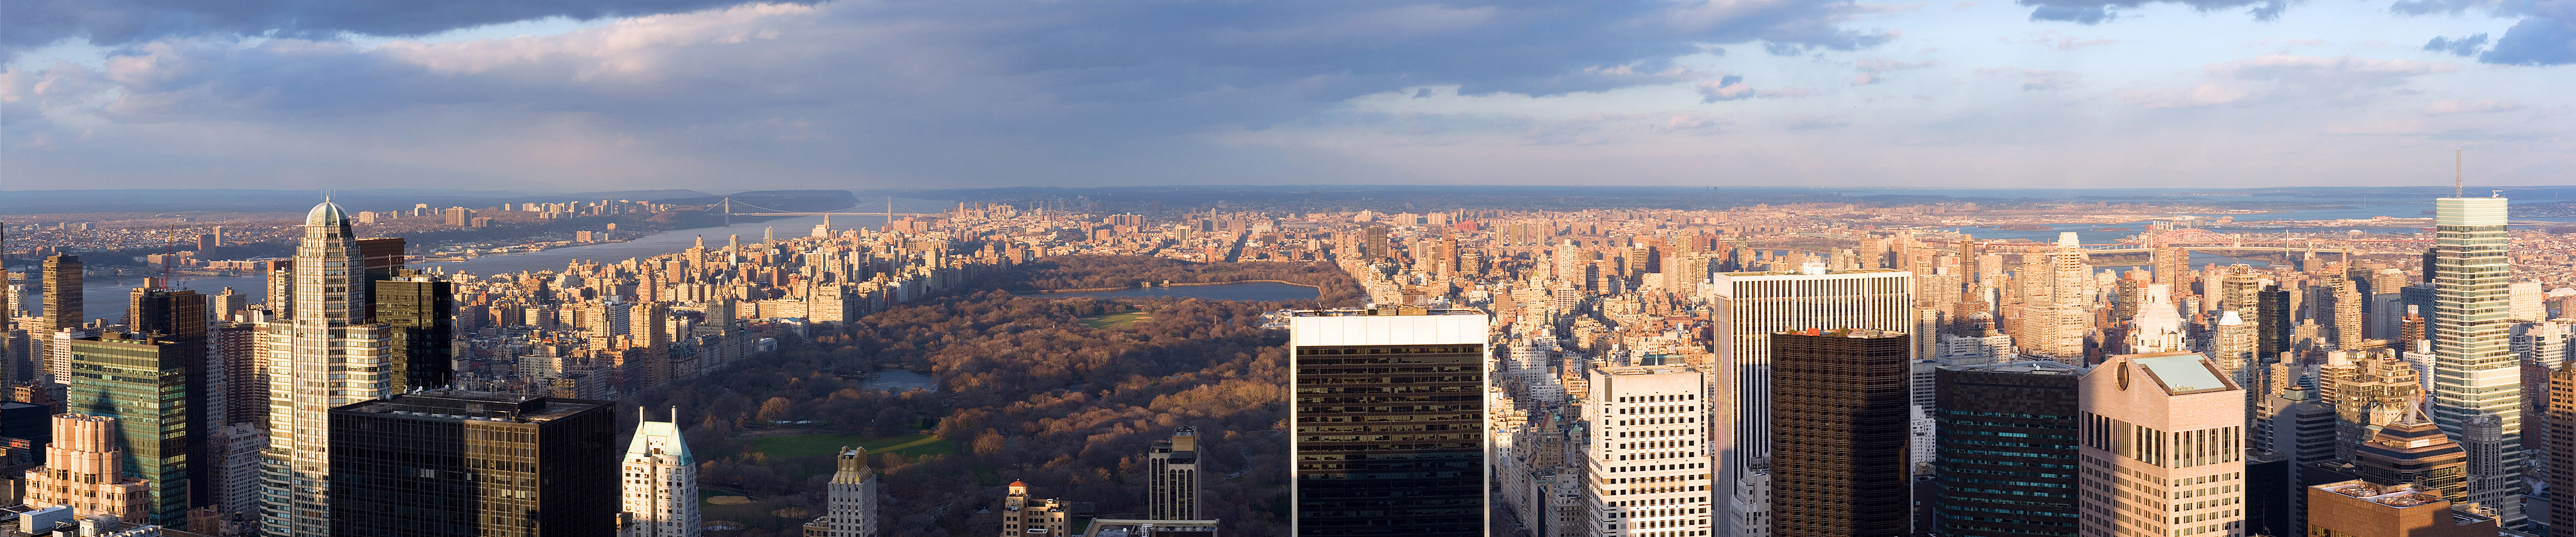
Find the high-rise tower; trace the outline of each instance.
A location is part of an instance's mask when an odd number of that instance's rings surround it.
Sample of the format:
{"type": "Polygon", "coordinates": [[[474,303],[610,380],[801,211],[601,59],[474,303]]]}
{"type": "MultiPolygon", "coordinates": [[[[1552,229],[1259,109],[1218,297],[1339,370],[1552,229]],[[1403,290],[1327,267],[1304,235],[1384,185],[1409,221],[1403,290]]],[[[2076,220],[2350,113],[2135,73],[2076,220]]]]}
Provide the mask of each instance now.
{"type": "Polygon", "coordinates": [[[1913,273],[1882,268],[1827,272],[1821,264],[1808,264],[1795,271],[1721,273],[1713,276],[1709,299],[1717,310],[1715,341],[1720,364],[1711,374],[1712,403],[1710,442],[1717,466],[1714,475],[1722,504],[1717,535],[1767,535],[1770,493],[1767,474],[1773,445],[1771,428],[1774,394],[1772,337],[1775,332],[1796,328],[1825,327],[1904,332],[1913,326],[1913,273]]]}
{"type": "Polygon", "coordinates": [[[1776,441],[1772,470],[1774,535],[1791,536],[1875,537],[1909,534],[1912,507],[1909,462],[1908,334],[1887,331],[1809,329],[1802,332],[1783,332],[1772,335],[1777,384],[1772,426],[1776,441]]]}
{"type": "Polygon", "coordinates": [[[2115,355],[2083,376],[2080,386],[2079,459],[2081,521],[2078,534],[2087,537],[2111,537],[2123,535],[2240,535],[2246,515],[2246,424],[2244,391],[2226,378],[2216,365],[2198,353],[2115,355]]]}
{"type": "Polygon", "coordinates": [[[1713,425],[1705,421],[1708,400],[1705,371],[1691,365],[1657,365],[1594,367],[1584,375],[1591,388],[1581,405],[1587,424],[1580,454],[1587,482],[1583,484],[1586,520],[1573,521],[1584,535],[1610,537],[1707,534],[1712,528],[1711,460],[1706,435],[1713,425]]]}
{"type": "Polygon", "coordinates": [[[2084,368],[2040,360],[1940,367],[1935,373],[1937,406],[1933,413],[1939,424],[1935,473],[1939,496],[1927,500],[1938,515],[1936,528],[1918,528],[1958,537],[2059,536],[2071,534],[2080,519],[2076,498],[2078,478],[2057,468],[2074,466],[2078,384],[2084,368]],[[2026,449],[1992,450],[1996,442],[2019,442],[2028,438],[2026,449]]]}
{"type": "Polygon", "coordinates": [[[273,535],[324,535],[332,533],[330,409],[389,396],[391,371],[385,365],[389,339],[384,326],[371,324],[365,313],[368,282],[349,218],[340,206],[326,201],[309,211],[291,266],[283,275],[291,279],[292,296],[271,298],[288,304],[289,316],[265,327],[264,361],[270,382],[270,449],[262,499],[262,533],[273,535]]]}
{"type": "Polygon", "coordinates": [[[1198,437],[1192,427],[1179,427],[1169,439],[1156,441],[1148,451],[1150,500],[1147,518],[1161,520],[1200,520],[1198,457],[1198,437]]]}
{"type": "Polygon", "coordinates": [[[405,275],[373,282],[376,320],[387,325],[391,340],[388,346],[388,392],[399,393],[419,389],[435,389],[449,386],[453,375],[452,356],[455,313],[454,294],[451,283],[427,276],[405,275]]]}
{"type": "Polygon", "coordinates": [[[621,469],[613,443],[615,421],[608,402],[458,390],[435,390],[409,393],[331,409],[330,531],[293,535],[380,536],[608,537],[616,535],[621,469]]]}
{"type": "Polygon", "coordinates": [[[867,462],[865,448],[845,447],[839,452],[836,471],[828,488],[827,537],[874,537],[877,533],[880,519],[877,509],[878,484],[877,473],[867,462]]]}
{"type": "Polygon", "coordinates": [[[1364,310],[1300,311],[1290,318],[1293,399],[1289,419],[1292,427],[1291,531],[1298,537],[1354,535],[1479,536],[1487,534],[1488,476],[1485,399],[1489,317],[1477,310],[1429,310],[1419,306],[1388,305],[1364,310]]]}
{"type": "Polygon", "coordinates": [[[108,337],[68,340],[70,375],[64,379],[66,408],[70,413],[113,418],[111,433],[123,451],[120,460],[127,466],[121,475],[142,478],[149,486],[146,497],[133,502],[148,521],[165,526],[184,526],[192,492],[204,494],[197,460],[202,460],[202,432],[192,427],[204,417],[188,404],[200,398],[187,389],[197,382],[178,342],[151,336],[120,334],[108,337]]]}
{"type": "Polygon", "coordinates": [[[2494,510],[2507,526],[2518,526],[2524,518],[2521,508],[2523,462],[2518,359],[2510,352],[2507,332],[2509,328],[2507,198],[2443,198],[2436,201],[2436,235],[2428,269],[2435,287],[2436,310],[2429,326],[2434,344],[2432,420],[2469,452],[2468,500],[2494,510]]]}
{"type": "Polygon", "coordinates": [[[41,318],[47,323],[40,327],[44,333],[53,333],[62,328],[80,326],[84,323],[83,280],[83,264],[77,255],[67,254],[56,254],[45,259],[40,270],[44,296],[44,314],[41,318]]]}
{"type": "MultiPolygon", "coordinates": [[[[671,421],[655,422],[641,416],[639,408],[639,423],[623,458],[622,481],[623,508],[629,517],[627,525],[618,533],[623,537],[695,537],[701,534],[701,516],[694,468],[695,462],[678,427],[671,421]]],[[[835,535],[831,537],[857,537],[835,535]]]]}

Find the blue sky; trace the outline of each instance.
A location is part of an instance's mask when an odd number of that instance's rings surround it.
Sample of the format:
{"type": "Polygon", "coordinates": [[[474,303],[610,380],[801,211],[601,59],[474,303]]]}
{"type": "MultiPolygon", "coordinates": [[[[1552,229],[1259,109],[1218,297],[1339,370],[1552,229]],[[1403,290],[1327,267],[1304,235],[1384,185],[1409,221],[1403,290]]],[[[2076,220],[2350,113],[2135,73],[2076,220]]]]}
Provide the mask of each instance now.
{"type": "Polygon", "coordinates": [[[1566,2],[1226,2],[1173,0],[736,3],[719,0],[556,0],[405,3],[133,0],[23,0],[0,25],[0,189],[448,187],[529,190],[821,188],[1231,184],[1554,184],[2036,187],[2418,185],[2448,182],[2455,148],[2466,152],[2471,184],[2576,185],[2576,0],[2030,0],[1869,3],[1773,0],[1566,2]]]}

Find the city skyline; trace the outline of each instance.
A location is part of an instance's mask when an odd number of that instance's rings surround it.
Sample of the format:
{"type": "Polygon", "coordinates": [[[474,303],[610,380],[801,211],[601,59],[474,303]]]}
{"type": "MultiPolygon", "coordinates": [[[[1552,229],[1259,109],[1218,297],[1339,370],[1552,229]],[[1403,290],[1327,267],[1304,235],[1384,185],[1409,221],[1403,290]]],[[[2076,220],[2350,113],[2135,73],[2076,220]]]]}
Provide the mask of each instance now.
{"type": "Polygon", "coordinates": [[[0,110],[13,125],[0,139],[12,190],[101,183],[144,187],[441,183],[489,189],[543,184],[559,191],[689,187],[715,180],[762,188],[826,187],[1239,184],[1651,184],[2055,187],[2429,184],[2449,175],[2435,155],[2463,147],[2481,184],[2551,184],[2576,163],[2568,126],[2576,2],[2534,1],[2030,0],[1905,3],[1763,0],[1552,5],[1506,3],[1060,4],[693,1],[527,3],[489,11],[229,3],[223,6],[47,3],[23,8],[0,27],[0,110]]]}

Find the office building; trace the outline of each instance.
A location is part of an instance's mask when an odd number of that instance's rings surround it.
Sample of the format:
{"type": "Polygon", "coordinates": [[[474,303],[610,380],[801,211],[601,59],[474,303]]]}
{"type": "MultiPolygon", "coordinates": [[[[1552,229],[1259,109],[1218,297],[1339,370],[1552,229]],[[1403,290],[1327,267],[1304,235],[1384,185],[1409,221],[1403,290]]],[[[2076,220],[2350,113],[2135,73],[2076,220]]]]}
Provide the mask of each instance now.
{"type": "Polygon", "coordinates": [[[1004,520],[999,535],[1003,537],[1022,537],[1070,535],[1075,523],[1076,512],[1073,505],[1056,499],[1036,499],[1024,482],[1015,480],[1007,486],[1007,495],[999,512],[1004,520]]]}
{"type": "Polygon", "coordinates": [[[2078,534],[2087,537],[2111,537],[2127,535],[2243,535],[2246,493],[2246,394],[2211,361],[2197,352],[2112,356],[2083,376],[2079,394],[2079,503],[2082,514],[2078,534]]]}
{"type": "Polygon", "coordinates": [[[41,266],[41,281],[44,295],[43,304],[44,312],[41,318],[45,324],[28,328],[33,332],[52,333],[64,328],[81,326],[86,322],[83,318],[85,305],[83,288],[84,266],[79,256],[65,253],[46,257],[41,266]]]}
{"type": "MultiPolygon", "coordinates": [[[[224,524],[249,528],[256,527],[259,499],[261,452],[267,447],[268,433],[249,423],[235,423],[211,428],[206,440],[208,456],[198,465],[203,467],[209,494],[202,503],[212,508],[224,524]]],[[[209,534],[221,533],[219,528],[201,528],[191,524],[193,532],[209,534]]]]}
{"type": "MultiPolygon", "coordinates": [[[[626,525],[619,533],[621,537],[695,537],[700,536],[702,524],[694,462],[680,429],[671,421],[653,421],[642,415],[639,408],[639,423],[622,460],[622,494],[626,525]]],[[[835,535],[831,537],[857,537],[835,535]]]]}
{"type": "Polygon", "coordinates": [[[1583,415],[1588,424],[1582,454],[1586,467],[1585,498],[1590,529],[1582,534],[1614,537],[1707,535],[1713,526],[1711,464],[1705,433],[1714,425],[1705,421],[1709,404],[1706,372],[1690,365],[1670,364],[1590,368],[1585,377],[1592,394],[1583,399],[1583,415]]]}
{"type": "Polygon", "coordinates": [[[1825,270],[1821,264],[1808,264],[1795,271],[1719,273],[1712,276],[1708,299],[1716,312],[1715,353],[1725,365],[1711,372],[1712,400],[1730,402],[1711,406],[1710,424],[1732,425],[1712,428],[1709,441],[1717,459],[1715,477],[1723,506],[1716,534],[1761,537],[1769,536],[1769,482],[1773,387],[1772,334],[1783,330],[1823,327],[1899,331],[1913,327],[1912,273],[1887,269],[1825,270]]]}
{"type": "Polygon", "coordinates": [[[1198,457],[1198,438],[1193,427],[1176,428],[1170,439],[1157,441],[1150,447],[1148,452],[1149,492],[1148,518],[1156,520],[1200,520],[1198,457]]]}
{"type": "Polygon", "coordinates": [[[2517,528],[2524,518],[2521,511],[2523,452],[2521,442],[2520,363],[2510,351],[2506,335],[2510,324],[2509,276],[2506,198],[2442,198],[2435,202],[2435,245],[2426,258],[2434,286],[2435,312],[2429,323],[2434,352],[2431,414],[2435,423],[2469,452],[2468,500],[2495,511],[2503,525],[2517,528]]]}
{"type": "Polygon", "coordinates": [[[880,519],[877,509],[878,487],[878,474],[867,462],[865,448],[845,447],[838,454],[837,469],[828,488],[827,537],[873,537],[877,535],[880,519]]]}
{"type": "Polygon", "coordinates": [[[211,425],[250,424],[257,426],[266,426],[269,407],[268,380],[263,375],[260,361],[263,353],[257,347],[261,334],[262,324],[245,322],[222,322],[211,325],[208,330],[209,349],[206,369],[209,373],[206,415],[211,425]]]}
{"type": "Polygon", "coordinates": [[[119,432],[116,418],[62,413],[52,419],[52,441],[45,453],[45,465],[25,472],[26,506],[39,509],[59,506],[68,507],[79,517],[112,516],[127,520],[143,520],[150,505],[150,486],[144,479],[125,476],[126,456],[118,441],[119,432]]]}
{"type": "Polygon", "coordinates": [[[180,344],[157,337],[121,333],[117,336],[69,341],[70,375],[64,378],[66,408],[71,413],[114,418],[116,441],[128,463],[125,475],[141,478],[149,485],[147,496],[138,502],[144,520],[154,524],[177,527],[184,526],[196,478],[192,453],[198,439],[192,428],[189,385],[193,379],[180,344]]]}
{"type": "Polygon", "coordinates": [[[456,390],[435,390],[409,393],[330,409],[330,535],[538,537],[607,537],[615,535],[619,511],[620,465],[612,444],[615,425],[608,402],[456,390]]]}
{"type": "Polygon", "coordinates": [[[1354,535],[1423,536],[1480,536],[1487,533],[1488,441],[1485,437],[1484,381],[1489,319],[1478,310],[1430,310],[1417,306],[1384,306],[1362,310],[1300,311],[1289,317],[1293,396],[1289,447],[1293,463],[1291,530],[1298,537],[1354,535]]]}
{"type": "Polygon", "coordinates": [[[2353,461],[2355,473],[2369,482],[2384,485],[2413,484],[2455,502],[2466,499],[2467,455],[2460,445],[2447,437],[2425,417],[2419,408],[2409,408],[2405,418],[2380,429],[2371,440],[2358,447],[2353,461]]]}
{"type": "MultiPolygon", "coordinates": [[[[2550,491],[2576,491],[2576,366],[2554,370],[2548,375],[2547,404],[2544,408],[2546,418],[2553,426],[2546,428],[2549,436],[2543,451],[2548,458],[2548,469],[2545,481],[2550,491]]],[[[2550,495],[2548,509],[2542,513],[2551,528],[2576,528],[2576,494],[2556,493],[2550,495]]]]}
{"type": "Polygon", "coordinates": [[[268,431],[271,435],[268,468],[263,474],[261,533],[276,535],[320,535],[333,533],[332,480],[331,410],[389,396],[388,330],[365,317],[367,288],[362,262],[349,219],[340,206],[325,201],[308,212],[292,263],[272,276],[286,278],[289,295],[272,295],[272,303],[283,303],[290,315],[267,324],[262,335],[270,398],[268,431]]]}
{"type": "Polygon", "coordinates": [[[1927,499],[1936,515],[1936,528],[1920,528],[1951,537],[2074,536],[2078,524],[2076,446],[2079,381],[2086,369],[2049,361],[2023,361],[1994,364],[1949,366],[1936,369],[1936,454],[1933,466],[1938,496],[1927,499]]]}
{"type": "Polygon", "coordinates": [[[2501,534],[2497,519],[2486,514],[2458,509],[2438,492],[2410,484],[2388,485],[2352,480],[2307,487],[2305,492],[2311,507],[2306,535],[2321,537],[2493,537],[2501,534]]]}
{"type": "Polygon", "coordinates": [[[427,276],[405,275],[373,282],[375,321],[386,325],[390,339],[386,361],[394,374],[388,374],[389,391],[399,393],[420,389],[438,389],[452,384],[455,307],[452,283],[427,276]]]}
{"type": "MultiPolygon", "coordinates": [[[[167,289],[159,278],[146,278],[146,286],[129,291],[129,327],[134,339],[150,339],[163,342],[158,370],[184,380],[181,386],[159,388],[164,397],[173,387],[184,392],[184,401],[177,405],[185,415],[180,424],[185,430],[164,432],[182,437],[183,461],[203,460],[206,456],[205,427],[214,421],[212,410],[214,385],[218,376],[209,364],[213,345],[209,319],[207,296],[192,290],[167,289]]],[[[156,504],[156,508],[197,506],[209,495],[204,467],[190,464],[185,474],[188,496],[196,499],[173,505],[156,504]]],[[[132,362],[96,364],[102,369],[90,370],[145,372],[132,362]]],[[[96,381],[76,366],[72,377],[62,381],[77,386],[85,380],[96,381]]],[[[184,518],[155,518],[156,524],[184,528],[184,518]]],[[[105,381],[111,384],[136,384],[135,380],[110,374],[105,381]]],[[[138,427],[142,420],[119,413],[126,428],[138,427]]],[[[140,395],[151,393],[137,385],[127,392],[140,395]]],[[[152,400],[149,405],[164,407],[172,405],[152,400]]],[[[132,454],[144,453],[128,444],[132,454]]],[[[77,409],[78,396],[72,401],[77,409]]],[[[163,376],[164,381],[175,377],[163,376]]]]}
{"type": "Polygon", "coordinates": [[[1911,342],[1907,334],[1887,331],[1810,329],[1773,333],[1772,357],[1776,381],[1772,428],[1775,438],[1772,467],[1772,531],[1783,536],[1879,537],[1909,534],[1911,508],[1907,355],[1911,342]]]}

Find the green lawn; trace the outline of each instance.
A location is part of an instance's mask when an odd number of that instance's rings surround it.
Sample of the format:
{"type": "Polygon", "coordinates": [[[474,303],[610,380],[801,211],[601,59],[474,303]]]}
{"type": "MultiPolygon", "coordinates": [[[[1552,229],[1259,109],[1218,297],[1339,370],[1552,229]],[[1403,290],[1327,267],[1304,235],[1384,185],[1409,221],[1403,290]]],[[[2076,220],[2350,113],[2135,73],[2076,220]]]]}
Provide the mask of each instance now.
{"type": "Polygon", "coordinates": [[[1079,318],[1080,323],[1095,329],[1109,329],[1124,328],[1149,317],[1141,311],[1130,312],[1101,316],[1079,318]]]}
{"type": "Polygon", "coordinates": [[[870,438],[855,434],[812,434],[808,435],[762,437],[741,439],[754,450],[767,454],[774,459],[832,455],[844,446],[866,447],[870,453],[892,452],[910,456],[916,456],[957,453],[957,446],[951,442],[920,434],[879,438],[870,438]]]}

